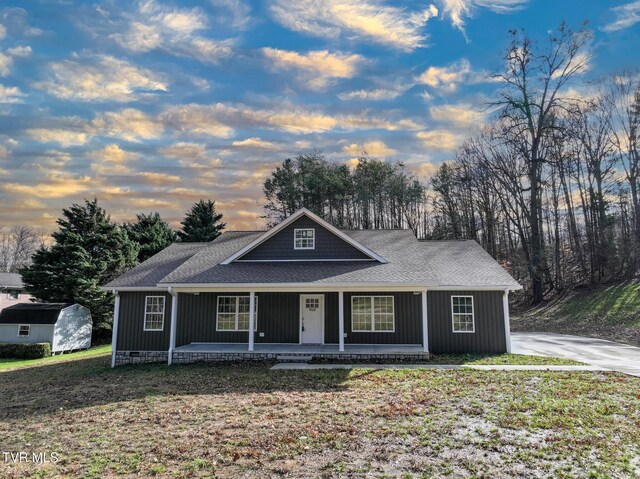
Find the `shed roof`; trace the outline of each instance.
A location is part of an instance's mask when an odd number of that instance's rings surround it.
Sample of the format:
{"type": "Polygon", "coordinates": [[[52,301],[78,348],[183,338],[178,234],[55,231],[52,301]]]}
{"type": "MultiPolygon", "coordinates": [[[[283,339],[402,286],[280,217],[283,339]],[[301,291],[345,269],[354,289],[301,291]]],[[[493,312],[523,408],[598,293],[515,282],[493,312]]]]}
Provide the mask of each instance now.
{"type": "Polygon", "coordinates": [[[23,289],[24,285],[20,274],[16,273],[0,273],[0,289],[23,289]]]}
{"type": "Polygon", "coordinates": [[[25,303],[18,304],[4,308],[0,311],[0,324],[56,324],[61,311],[66,308],[73,305],[73,303],[25,303]]]}

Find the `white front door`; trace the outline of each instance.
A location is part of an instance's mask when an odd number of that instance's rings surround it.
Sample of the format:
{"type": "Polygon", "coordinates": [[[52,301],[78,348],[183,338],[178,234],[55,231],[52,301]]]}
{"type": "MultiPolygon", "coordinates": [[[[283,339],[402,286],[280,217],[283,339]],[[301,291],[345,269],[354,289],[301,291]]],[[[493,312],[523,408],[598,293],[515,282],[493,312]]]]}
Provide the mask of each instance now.
{"type": "Polygon", "coordinates": [[[324,295],[300,295],[301,309],[300,334],[300,343],[305,344],[324,344],[324,295]]]}

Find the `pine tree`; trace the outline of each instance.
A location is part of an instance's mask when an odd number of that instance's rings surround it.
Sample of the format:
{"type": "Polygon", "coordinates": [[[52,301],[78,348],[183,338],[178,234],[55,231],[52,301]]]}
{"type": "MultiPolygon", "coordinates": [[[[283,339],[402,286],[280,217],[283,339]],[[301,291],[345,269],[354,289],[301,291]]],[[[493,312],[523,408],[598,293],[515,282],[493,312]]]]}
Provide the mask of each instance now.
{"type": "Polygon", "coordinates": [[[20,271],[27,290],[39,300],[47,302],[59,302],[78,303],[91,309],[94,328],[94,340],[107,339],[111,326],[111,321],[113,310],[113,299],[111,293],[99,288],[137,264],[139,246],[129,239],[124,229],[111,222],[110,218],[95,199],[91,201],[85,200],[84,205],[73,204],[69,209],[63,209],[63,217],[58,219],[59,230],[52,234],[53,244],[49,247],[43,246],[34,254],[32,264],[20,271]]]}
{"type": "Polygon", "coordinates": [[[140,250],[137,261],[142,262],[164,249],[176,241],[176,234],[162,218],[159,213],[155,212],[148,215],[142,214],[137,214],[137,222],[132,224],[126,224],[125,228],[130,239],[139,244],[140,250]]]}
{"type": "Polygon", "coordinates": [[[202,200],[194,204],[181,223],[183,227],[182,230],[177,232],[179,238],[185,242],[206,242],[211,241],[220,235],[226,224],[220,222],[223,216],[222,214],[217,214],[215,208],[215,201],[207,200],[202,200]]]}

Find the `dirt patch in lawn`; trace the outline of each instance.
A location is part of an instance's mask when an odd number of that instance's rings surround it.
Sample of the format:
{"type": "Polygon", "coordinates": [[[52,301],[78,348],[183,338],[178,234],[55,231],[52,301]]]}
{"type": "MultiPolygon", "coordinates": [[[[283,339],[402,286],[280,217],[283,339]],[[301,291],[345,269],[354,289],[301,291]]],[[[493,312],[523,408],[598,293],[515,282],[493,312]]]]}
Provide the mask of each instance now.
{"type": "Polygon", "coordinates": [[[221,365],[198,364],[181,366],[143,365],[109,369],[106,357],[0,372],[0,451],[58,452],[60,461],[41,465],[0,463],[1,478],[78,476],[99,478],[112,476],[203,477],[465,477],[632,477],[640,473],[637,448],[640,443],[640,379],[611,373],[387,370],[355,370],[271,371],[265,364],[221,365]]]}

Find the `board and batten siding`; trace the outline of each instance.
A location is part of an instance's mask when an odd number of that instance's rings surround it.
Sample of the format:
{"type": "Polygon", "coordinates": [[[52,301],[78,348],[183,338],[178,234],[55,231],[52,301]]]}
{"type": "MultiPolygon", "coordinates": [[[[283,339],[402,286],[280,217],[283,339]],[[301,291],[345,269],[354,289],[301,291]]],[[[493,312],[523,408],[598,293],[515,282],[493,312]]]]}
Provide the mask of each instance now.
{"type": "Polygon", "coordinates": [[[428,291],[428,315],[429,351],[434,354],[453,353],[506,353],[506,346],[503,303],[503,291],[428,291]],[[453,333],[451,296],[473,296],[473,304],[475,328],[475,333],[453,333]]]}
{"type": "MultiPolygon", "coordinates": [[[[249,296],[248,292],[212,293],[203,293],[198,294],[188,293],[180,293],[178,299],[178,315],[176,329],[176,347],[196,342],[221,342],[248,343],[248,331],[216,331],[217,303],[218,296],[249,296]]],[[[257,327],[254,337],[255,343],[299,343],[299,294],[286,292],[280,293],[257,293],[257,327]]]]}
{"type": "Polygon", "coordinates": [[[338,259],[344,260],[348,259],[361,260],[370,258],[364,253],[306,216],[302,216],[298,219],[238,259],[239,260],[271,260],[338,259]],[[315,229],[315,249],[294,249],[294,230],[310,228],[315,229]]]}
{"type": "MultiPolygon", "coordinates": [[[[30,333],[28,337],[22,337],[18,336],[19,328],[19,324],[0,324],[0,343],[40,343],[44,342],[51,343],[53,339],[54,324],[30,324],[30,333]]],[[[29,323],[21,323],[25,325],[29,323]]]]}
{"type": "Polygon", "coordinates": [[[148,291],[150,292],[120,292],[120,304],[117,345],[117,350],[124,351],[167,351],[169,346],[171,307],[172,299],[170,293],[148,291]],[[165,296],[165,309],[163,331],[144,331],[145,307],[145,296],[165,296]]]}

